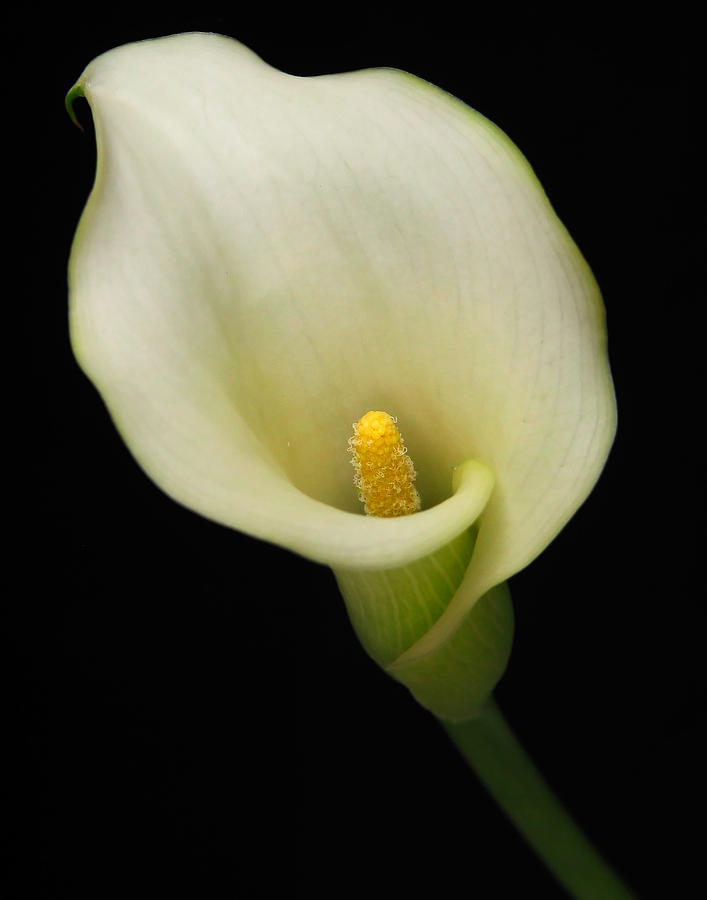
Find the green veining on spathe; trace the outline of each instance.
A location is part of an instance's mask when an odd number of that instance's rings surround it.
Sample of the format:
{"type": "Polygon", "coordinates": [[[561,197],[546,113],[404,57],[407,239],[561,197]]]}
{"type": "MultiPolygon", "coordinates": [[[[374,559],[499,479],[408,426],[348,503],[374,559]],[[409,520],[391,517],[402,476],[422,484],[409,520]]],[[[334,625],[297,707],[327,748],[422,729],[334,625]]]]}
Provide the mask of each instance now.
{"type": "Polygon", "coordinates": [[[337,569],[335,573],[339,587],[345,600],[351,621],[365,649],[376,661],[385,666],[396,659],[425,633],[443,613],[462,581],[473,552],[477,530],[474,526],[466,530],[451,542],[434,553],[406,566],[378,571],[354,571],[337,569]]]}

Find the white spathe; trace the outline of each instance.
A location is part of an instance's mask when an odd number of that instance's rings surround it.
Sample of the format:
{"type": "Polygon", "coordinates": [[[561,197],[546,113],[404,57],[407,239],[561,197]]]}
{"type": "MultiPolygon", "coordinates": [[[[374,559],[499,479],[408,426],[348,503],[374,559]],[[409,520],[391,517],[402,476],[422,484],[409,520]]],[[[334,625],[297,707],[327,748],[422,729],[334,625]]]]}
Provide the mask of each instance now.
{"type": "Polygon", "coordinates": [[[607,357],[603,307],[595,281],[523,157],[501,130],[448,94],[408,74],[386,68],[309,79],[282,74],[232,39],[210,34],[185,34],[123,46],[98,57],[77,82],[93,111],[98,147],[97,179],[75,238],[70,265],[71,337],[76,356],[101,393],[127,445],[152,479],[172,497],[208,517],[337,568],[379,568],[403,565],[445,544],[483,513],[478,541],[459,602],[468,609],[485,590],[522,568],[548,544],[588,495],[606,459],[615,429],[615,405],[607,357]],[[371,408],[396,414],[417,471],[424,512],[398,519],[375,520],[361,515],[346,449],[352,423],[371,408]],[[459,485],[451,496],[453,468],[459,485]]]}

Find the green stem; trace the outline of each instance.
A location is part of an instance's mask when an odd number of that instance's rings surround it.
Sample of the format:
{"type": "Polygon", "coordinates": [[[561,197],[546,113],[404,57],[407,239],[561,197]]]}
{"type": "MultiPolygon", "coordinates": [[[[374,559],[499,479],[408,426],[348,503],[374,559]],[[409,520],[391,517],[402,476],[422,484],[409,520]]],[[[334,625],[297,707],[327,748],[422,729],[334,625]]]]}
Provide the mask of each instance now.
{"type": "Polygon", "coordinates": [[[570,817],[533,764],[494,702],[490,701],[478,718],[459,723],[441,722],[482,782],[557,879],[571,895],[579,900],[628,900],[635,897],[606,863],[570,817]]]}

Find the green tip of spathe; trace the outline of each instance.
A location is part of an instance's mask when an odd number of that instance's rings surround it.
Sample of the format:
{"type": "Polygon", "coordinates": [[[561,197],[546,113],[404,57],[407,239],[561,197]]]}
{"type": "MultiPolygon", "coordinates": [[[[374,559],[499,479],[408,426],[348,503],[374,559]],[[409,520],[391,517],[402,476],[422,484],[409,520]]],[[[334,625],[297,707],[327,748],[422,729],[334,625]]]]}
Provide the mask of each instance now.
{"type": "Polygon", "coordinates": [[[76,115],[74,108],[74,103],[77,98],[84,97],[82,85],[78,81],[68,92],[65,99],[65,106],[68,114],[71,120],[80,130],[84,130],[76,115]]]}

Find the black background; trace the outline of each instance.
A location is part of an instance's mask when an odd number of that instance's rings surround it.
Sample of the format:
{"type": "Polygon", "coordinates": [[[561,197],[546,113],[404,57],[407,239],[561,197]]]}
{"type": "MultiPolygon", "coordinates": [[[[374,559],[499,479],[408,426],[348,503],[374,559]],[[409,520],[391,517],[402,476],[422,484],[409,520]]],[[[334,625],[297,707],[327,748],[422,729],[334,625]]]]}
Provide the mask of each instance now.
{"type": "Polygon", "coordinates": [[[18,200],[9,270],[18,275],[5,305],[23,319],[6,330],[7,353],[19,356],[6,385],[7,444],[18,454],[6,488],[21,500],[8,514],[13,534],[3,607],[7,670],[3,683],[4,744],[12,753],[1,777],[15,804],[6,805],[3,870],[11,897],[170,895],[180,889],[199,897],[477,896],[564,896],[454,753],[437,724],[367,658],[353,635],[329,570],[210,523],[169,501],[141,474],[113,429],[97,394],[73,362],[67,336],[65,271],[72,234],[91,185],[95,158],[90,129],[82,136],[63,113],[63,95],[93,56],[127,41],[187,30],[213,30],[238,38],[280,69],[304,76],[385,64],[412,71],[457,95],[499,124],[522,149],[591,266],[604,293],[620,419],[618,438],[604,475],[585,506],[544,554],[511,582],[517,618],[516,647],[496,697],[524,743],[578,820],[642,897],[688,897],[703,880],[697,778],[705,753],[698,740],[702,674],[702,449],[699,445],[702,308],[695,265],[702,214],[692,122],[704,97],[699,61],[689,45],[693,22],[643,22],[618,31],[615,22],[488,24],[447,14],[443,7],[403,16],[335,6],[329,18],[292,11],[149,14],[96,8],[56,22],[23,10],[10,32],[16,55],[5,119],[18,168],[6,174],[8,192],[18,200]]]}

